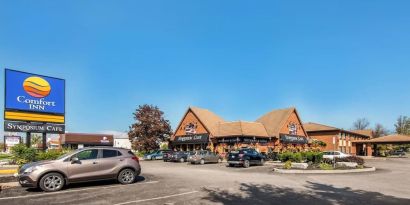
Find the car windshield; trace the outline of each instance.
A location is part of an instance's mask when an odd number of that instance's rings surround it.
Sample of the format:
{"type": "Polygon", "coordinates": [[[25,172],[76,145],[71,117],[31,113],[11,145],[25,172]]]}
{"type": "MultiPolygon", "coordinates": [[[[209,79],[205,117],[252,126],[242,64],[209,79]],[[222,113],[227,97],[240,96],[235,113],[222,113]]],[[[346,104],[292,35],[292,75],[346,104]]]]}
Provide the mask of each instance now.
{"type": "Polygon", "coordinates": [[[250,153],[250,150],[241,150],[240,153],[244,153],[245,154],[250,153]]]}
{"type": "Polygon", "coordinates": [[[71,151],[57,158],[57,160],[59,160],[71,155],[74,153],[75,153],[75,151],[71,151]]]}

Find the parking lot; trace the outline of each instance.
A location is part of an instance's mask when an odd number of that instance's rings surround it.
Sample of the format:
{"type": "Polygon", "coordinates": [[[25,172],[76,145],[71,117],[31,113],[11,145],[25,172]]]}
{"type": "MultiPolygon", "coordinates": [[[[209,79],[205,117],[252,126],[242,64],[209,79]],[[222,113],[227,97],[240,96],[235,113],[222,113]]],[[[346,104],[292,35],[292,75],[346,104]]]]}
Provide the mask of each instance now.
{"type": "Polygon", "coordinates": [[[333,174],[320,175],[316,174],[302,175],[277,174],[272,172],[273,164],[267,163],[263,166],[254,166],[247,169],[236,167],[226,167],[225,163],[217,164],[195,165],[157,161],[141,161],[143,172],[136,183],[131,185],[119,185],[112,181],[71,185],[62,191],[54,193],[47,193],[36,190],[17,187],[4,190],[0,193],[0,203],[9,205],[16,204],[303,204],[410,204],[410,190],[408,186],[410,182],[410,161],[407,157],[398,159],[372,159],[366,161],[367,166],[376,166],[378,171],[371,173],[333,174]]]}

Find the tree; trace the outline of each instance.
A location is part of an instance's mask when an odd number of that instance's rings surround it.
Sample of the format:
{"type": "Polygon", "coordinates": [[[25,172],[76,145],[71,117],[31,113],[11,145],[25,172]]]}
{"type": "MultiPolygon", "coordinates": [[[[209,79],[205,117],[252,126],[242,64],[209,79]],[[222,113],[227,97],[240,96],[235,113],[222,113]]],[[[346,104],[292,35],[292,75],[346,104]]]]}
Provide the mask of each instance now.
{"type": "Polygon", "coordinates": [[[409,118],[406,116],[399,116],[395,125],[396,132],[397,134],[410,135],[410,118],[409,118]]]}
{"type": "Polygon", "coordinates": [[[133,114],[134,118],[136,122],[130,126],[130,130],[128,133],[129,138],[132,143],[134,149],[145,152],[159,148],[160,143],[166,141],[172,134],[172,130],[169,121],[164,118],[164,113],[156,106],[144,104],[139,106],[133,114]]]}
{"type": "Polygon", "coordinates": [[[31,145],[37,148],[40,148],[38,147],[42,146],[42,135],[33,134],[31,137],[31,145]]]}
{"type": "Polygon", "coordinates": [[[365,118],[360,118],[356,120],[353,124],[353,129],[356,130],[363,130],[368,128],[370,124],[368,120],[365,118]]]}
{"type": "Polygon", "coordinates": [[[374,128],[373,131],[373,137],[379,137],[384,136],[388,134],[388,131],[384,126],[379,123],[377,123],[374,128]]]}

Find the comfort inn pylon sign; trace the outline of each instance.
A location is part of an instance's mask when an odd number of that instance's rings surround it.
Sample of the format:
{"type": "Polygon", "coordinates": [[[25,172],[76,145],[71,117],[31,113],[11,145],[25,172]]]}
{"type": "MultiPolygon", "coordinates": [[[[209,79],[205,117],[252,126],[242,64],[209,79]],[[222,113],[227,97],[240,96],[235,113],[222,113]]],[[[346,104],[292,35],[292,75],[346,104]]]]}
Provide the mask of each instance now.
{"type": "Polygon", "coordinates": [[[5,107],[4,111],[5,127],[5,131],[15,131],[49,133],[64,133],[65,113],[65,80],[57,78],[45,76],[8,69],[5,69],[5,107]]]}

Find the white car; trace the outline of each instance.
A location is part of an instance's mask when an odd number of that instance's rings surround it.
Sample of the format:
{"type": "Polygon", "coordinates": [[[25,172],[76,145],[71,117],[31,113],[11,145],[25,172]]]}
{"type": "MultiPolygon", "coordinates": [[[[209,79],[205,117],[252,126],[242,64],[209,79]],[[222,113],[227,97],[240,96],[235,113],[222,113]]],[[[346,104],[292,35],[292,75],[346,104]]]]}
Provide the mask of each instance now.
{"type": "Polygon", "coordinates": [[[343,153],[344,152],[336,151],[327,151],[323,152],[323,158],[326,159],[334,159],[334,157],[338,158],[342,158],[346,157],[351,156],[351,155],[343,153]]]}

